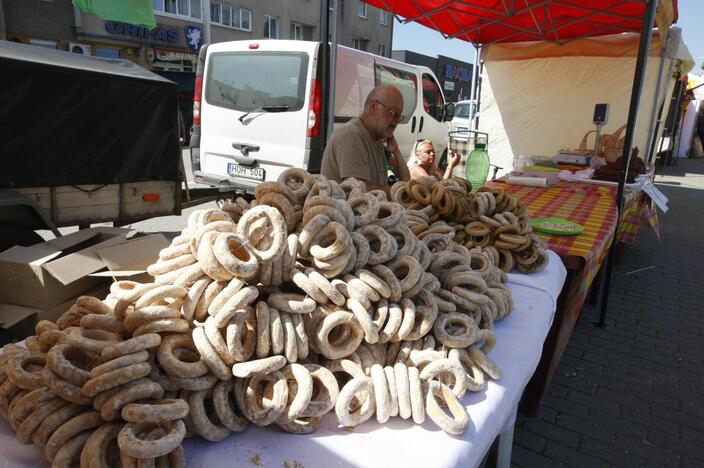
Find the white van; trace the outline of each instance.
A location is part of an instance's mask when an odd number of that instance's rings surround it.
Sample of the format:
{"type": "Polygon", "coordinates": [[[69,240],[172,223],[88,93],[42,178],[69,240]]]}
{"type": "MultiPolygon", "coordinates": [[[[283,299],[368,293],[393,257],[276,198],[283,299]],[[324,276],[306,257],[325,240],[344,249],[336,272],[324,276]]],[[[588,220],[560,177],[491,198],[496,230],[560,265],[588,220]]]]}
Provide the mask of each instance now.
{"type": "MultiPolygon", "coordinates": [[[[277,40],[248,40],[209,44],[201,49],[197,69],[194,103],[194,124],[191,142],[191,155],[194,178],[196,182],[251,192],[262,180],[276,180],[281,172],[290,167],[303,168],[315,173],[320,171],[324,143],[321,130],[325,128],[327,117],[321,106],[322,47],[320,42],[277,40]]],[[[376,84],[394,84],[404,96],[404,119],[397,127],[395,135],[402,153],[408,158],[417,139],[433,139],[438,154],[443,154],[447,146],[447,128],[443,122],[452,118],[453,104],[447,105],[437,78],[429,68],[411,65],[338,45],[337,52],[335,103],[335,124],[339,125],[361,114],[366,97],[376,84]]]]}

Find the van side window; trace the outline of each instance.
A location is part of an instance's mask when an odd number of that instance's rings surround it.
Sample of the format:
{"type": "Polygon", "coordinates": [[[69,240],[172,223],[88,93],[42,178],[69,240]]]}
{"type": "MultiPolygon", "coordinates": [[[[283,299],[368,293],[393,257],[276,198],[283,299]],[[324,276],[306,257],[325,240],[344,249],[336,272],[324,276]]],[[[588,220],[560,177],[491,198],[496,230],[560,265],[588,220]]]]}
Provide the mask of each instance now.
{"type": "Polygon", "coordinates": [[[245,112],[261,110],[269,112],[287,112],[298,111],[303,107],[306,97],[306,81],[309,56],[305,53],[279,52],[238,52],[234,53],[214,53],[209,58],[208,69],[205,85],[205,99],[209,104],[245,112]]]}
{"type": "Polygon", "coordinates": [[[431,116],[437,121],[442,122],[444,113],[444,101],[442,93],[436,81],[429,74],[423,74],[423,101],[425,112],[431,116]]]}
{"type": "Polygon", "coordinates": [[[413,73],[397,69],[390,66],[375,63],[375,85],[393,85],[400,91],[403,97],[404,103],[403,113],[404,117],[404,123],[408,122],[414,115],[417,101],[418,85],[416,76],[413,73]]]}

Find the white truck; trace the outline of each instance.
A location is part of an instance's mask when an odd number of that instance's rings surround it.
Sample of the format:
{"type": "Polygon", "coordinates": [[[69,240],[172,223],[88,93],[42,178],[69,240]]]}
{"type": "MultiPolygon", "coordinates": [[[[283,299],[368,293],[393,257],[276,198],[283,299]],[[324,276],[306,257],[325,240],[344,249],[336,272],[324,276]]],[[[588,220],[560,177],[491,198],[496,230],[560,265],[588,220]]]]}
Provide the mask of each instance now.
{"type": "MultiPolygon", "coordinates": [[[[263,180],[275,180],[282,171],[290,167],[304,168],[312,172],[319,172],[325,143],[321,131],[327,124],[327,115],[321,106],[323,42],[279,40],[248,40],[210,44],[201,49],[197,68],[191,155],[195,182],[250,192],[263,180]]],[[[438,154],[443,154],[447,147],[447,128],[444,122],[452,118],[452,104],[447,105],[437,78],[429,68],[412,65],[338,45],[334,95],[335,105],[334,123],[339,125],[361,114],[367,94],[378,84],[392,84],[400,90],[404,98],[403,121],[396,127],[395,136],[402,152],[408,159],[416,140],[432,139],[438,154]]]]}

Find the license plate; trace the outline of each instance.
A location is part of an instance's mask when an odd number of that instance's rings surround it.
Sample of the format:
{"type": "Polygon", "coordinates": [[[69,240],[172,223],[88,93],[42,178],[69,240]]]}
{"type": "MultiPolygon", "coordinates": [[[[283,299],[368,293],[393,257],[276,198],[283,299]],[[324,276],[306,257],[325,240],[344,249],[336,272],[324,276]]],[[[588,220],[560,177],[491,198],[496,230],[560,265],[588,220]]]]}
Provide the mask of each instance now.
{"type": "Polygon", "coordinates": [[[263,168],[247,166],[234,163],[228,163],[227,169],[227,173],[231,176],[244,178],[262,181],[265,179],[265,171],[263,168]]]}

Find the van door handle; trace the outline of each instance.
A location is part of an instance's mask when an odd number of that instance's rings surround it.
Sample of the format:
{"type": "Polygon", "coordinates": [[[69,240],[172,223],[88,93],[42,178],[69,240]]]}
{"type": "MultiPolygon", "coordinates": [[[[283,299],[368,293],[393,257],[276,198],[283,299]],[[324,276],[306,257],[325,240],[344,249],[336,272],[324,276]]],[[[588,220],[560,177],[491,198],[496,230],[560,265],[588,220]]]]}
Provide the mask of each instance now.
{"type": "Polygon", "coordinates": [[[415,131],[416,122],[416,118],[415,115],[412,119],[412,121],[411,132],[414,133],[415,131]]]}
{"type": "Polygon", "coordinates": [[[422,132],[423,128],[424,121],[424,117],[422,115],[420,118],[419,131],[418,129],[419,133],[422,132]]]}

